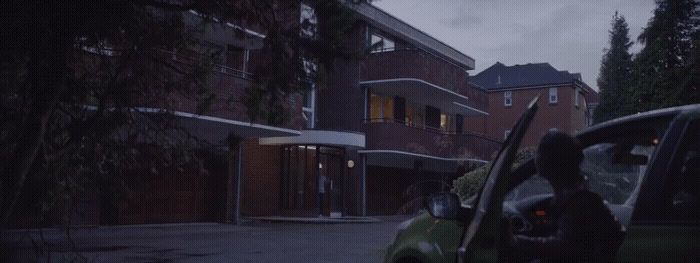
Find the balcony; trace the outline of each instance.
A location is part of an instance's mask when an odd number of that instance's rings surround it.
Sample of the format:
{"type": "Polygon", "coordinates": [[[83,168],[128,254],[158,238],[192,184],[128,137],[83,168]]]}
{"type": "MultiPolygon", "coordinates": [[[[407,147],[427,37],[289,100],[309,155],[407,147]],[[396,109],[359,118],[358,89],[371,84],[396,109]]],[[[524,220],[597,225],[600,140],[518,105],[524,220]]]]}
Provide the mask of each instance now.
{"type": "Polygon", "coordinates": [[[360,79],[362,85],[377,90],[388,90],[389,95],[413,97],[418,99],[426,97],[435,103],[445,103],[448,105],[432,105],[441,108],[456,106],[463,108],[472,109],[477,113],[486,109],[488,99],[485,93],[468,85],[468,75],[466,69],[428,52],[418,49],[397,49],[372,53],[363,59],[360,68],[360,79]]]}
{"type": "Polygon", "coordinates": [[[408,126],[402,123],[392,122],[365,122],[366,146],[366,152],[400,152],[428,158],[450,161],[470,160],[473,161],[488,161],[499,150],[501,143],[497,140],[480,135],[474,134],[452,134],[441,131],[428,128],[420,128],[408,126]]]}

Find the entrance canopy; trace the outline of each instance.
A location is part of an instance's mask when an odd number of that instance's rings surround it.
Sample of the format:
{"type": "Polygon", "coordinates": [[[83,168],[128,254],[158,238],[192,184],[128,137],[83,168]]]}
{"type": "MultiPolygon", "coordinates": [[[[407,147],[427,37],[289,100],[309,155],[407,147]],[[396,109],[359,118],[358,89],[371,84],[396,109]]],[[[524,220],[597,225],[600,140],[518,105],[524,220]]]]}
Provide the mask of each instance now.
{"type": "Polygon", "coordinates": [[[343,147],[347,149],[361,149],[365,148],[365,135],[362,133],[321,130],[303,130],[299,136],[273,137],[259,139],[259,143],[262,145],[317,145],[336,146],[343,147]]]}
{"type": "Polygon", "coordinates": [[[221,143],[226,141],[228,135],[231,134],[243,138],[258,138],[280,136],[294,136],[302,133],[297,130],[253,123],[233,120],[216,117],[180,112],[174,112],[173,114],[178,117],[178,123],[181,127],[186,129],[193,135],[212,143],[221,143]]]}
{"type": "Polygon", "coordinates": [[[444,111],[463,115],[464,116],[475,116],[488,115],[488,113],[469,106],[469,98],[463,95],[420,79],[410,78],[399,78],[395,79],[390,79],[363,81],[359,83],[366,88],[371,87],[373,93],[389,96],[399,96],[411,101],[424,105],[429,105],[439,108],[444,111]]]}
{"type": "MultiPolygon", "coordinates": [[[[184,129],[189,134],[213,144],[225,145],[229,135],[233,135],[242,138],[257,138],[279,136],[295,136],[301,134],[301,131],[278,127],[235,120],[211,116],[194,114],[185,112],[175,111],[168,111],[158,108],[139,107],[132,109],[133,111],[146,114],[172,114],[178,127],[184,129]]],[[[85,106],[86,110],[93,111],[97,108],[93,106],[85,106]]]]}
{"type": "Polygon", "coordinates": [[[459,166],[466,162],[487,163],[487,161],[477,159],[465,158],[446,158],[421,154],[402,151],[390,150],[361,150],[357,152],[366,155],[367,165],[372,166],[376,166],[396,168],[407,169],[415,169],[417,165],[421,165],[423,170],[427,171],[447,173],[455,172],[459,166]]]}

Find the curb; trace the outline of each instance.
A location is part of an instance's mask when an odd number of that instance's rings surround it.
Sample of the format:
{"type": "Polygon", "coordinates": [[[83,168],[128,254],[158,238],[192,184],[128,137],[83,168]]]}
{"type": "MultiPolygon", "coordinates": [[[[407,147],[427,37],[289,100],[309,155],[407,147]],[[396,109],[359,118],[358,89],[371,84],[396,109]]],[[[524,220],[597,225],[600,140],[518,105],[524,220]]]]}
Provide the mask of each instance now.
{"type": "Polygon", "coordinates": [[[359,224],[378,223],[383,221],[377,218],[367,217],[341,217],[337,218],[321,217],[317,218],[313,217],[287,217],[273,216],[271,217],[247,217],[247,219],[251,220],[267,222],[284,223],[290,223],[313,224],[359,224]]]}

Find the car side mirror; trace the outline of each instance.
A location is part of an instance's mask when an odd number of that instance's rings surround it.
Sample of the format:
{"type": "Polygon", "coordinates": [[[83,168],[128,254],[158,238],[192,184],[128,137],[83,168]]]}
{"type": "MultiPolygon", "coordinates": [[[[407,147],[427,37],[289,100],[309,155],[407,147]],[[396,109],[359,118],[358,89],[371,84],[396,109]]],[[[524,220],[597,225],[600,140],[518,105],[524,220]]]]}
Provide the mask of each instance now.
{"type": "Polygon", "coordinates": [[[453,220],[466,220],[469,214],[471,214],[471,208],[467,207],[463,207],[459,198],[456,194],[448,192],[442,192],[440,193],[432,194],[427,201],[426,207],[428,211],[432,217],[437,218],[453,220]]]}

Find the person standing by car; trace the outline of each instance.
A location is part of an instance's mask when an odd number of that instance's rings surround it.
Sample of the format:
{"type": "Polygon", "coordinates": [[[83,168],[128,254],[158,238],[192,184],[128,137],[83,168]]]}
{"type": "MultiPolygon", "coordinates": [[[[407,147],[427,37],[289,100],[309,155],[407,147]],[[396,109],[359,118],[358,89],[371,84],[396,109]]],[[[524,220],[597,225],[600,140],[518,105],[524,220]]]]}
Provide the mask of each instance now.
{"type": "Polygon", "coordinates": [[[613,215],[600,196],[588,190],[585,178],[581,175],[579,166],[583,158],[582,147],[578,140],[562,132],[554,130],[547,133],[542,139],[536,153],[535,163],[538,174],[549,181],[554,191],[553,204],[550,211],[555,223],[555,233],[546,237],[535,237],[520,235],[513,235],[508,224],[505,228],[505,242],[504,247],[507,255],[514,260],[532,260],[576,262],[608,262],[614,260],[615,255],[624,238],[624,229],[613,215]]]}

